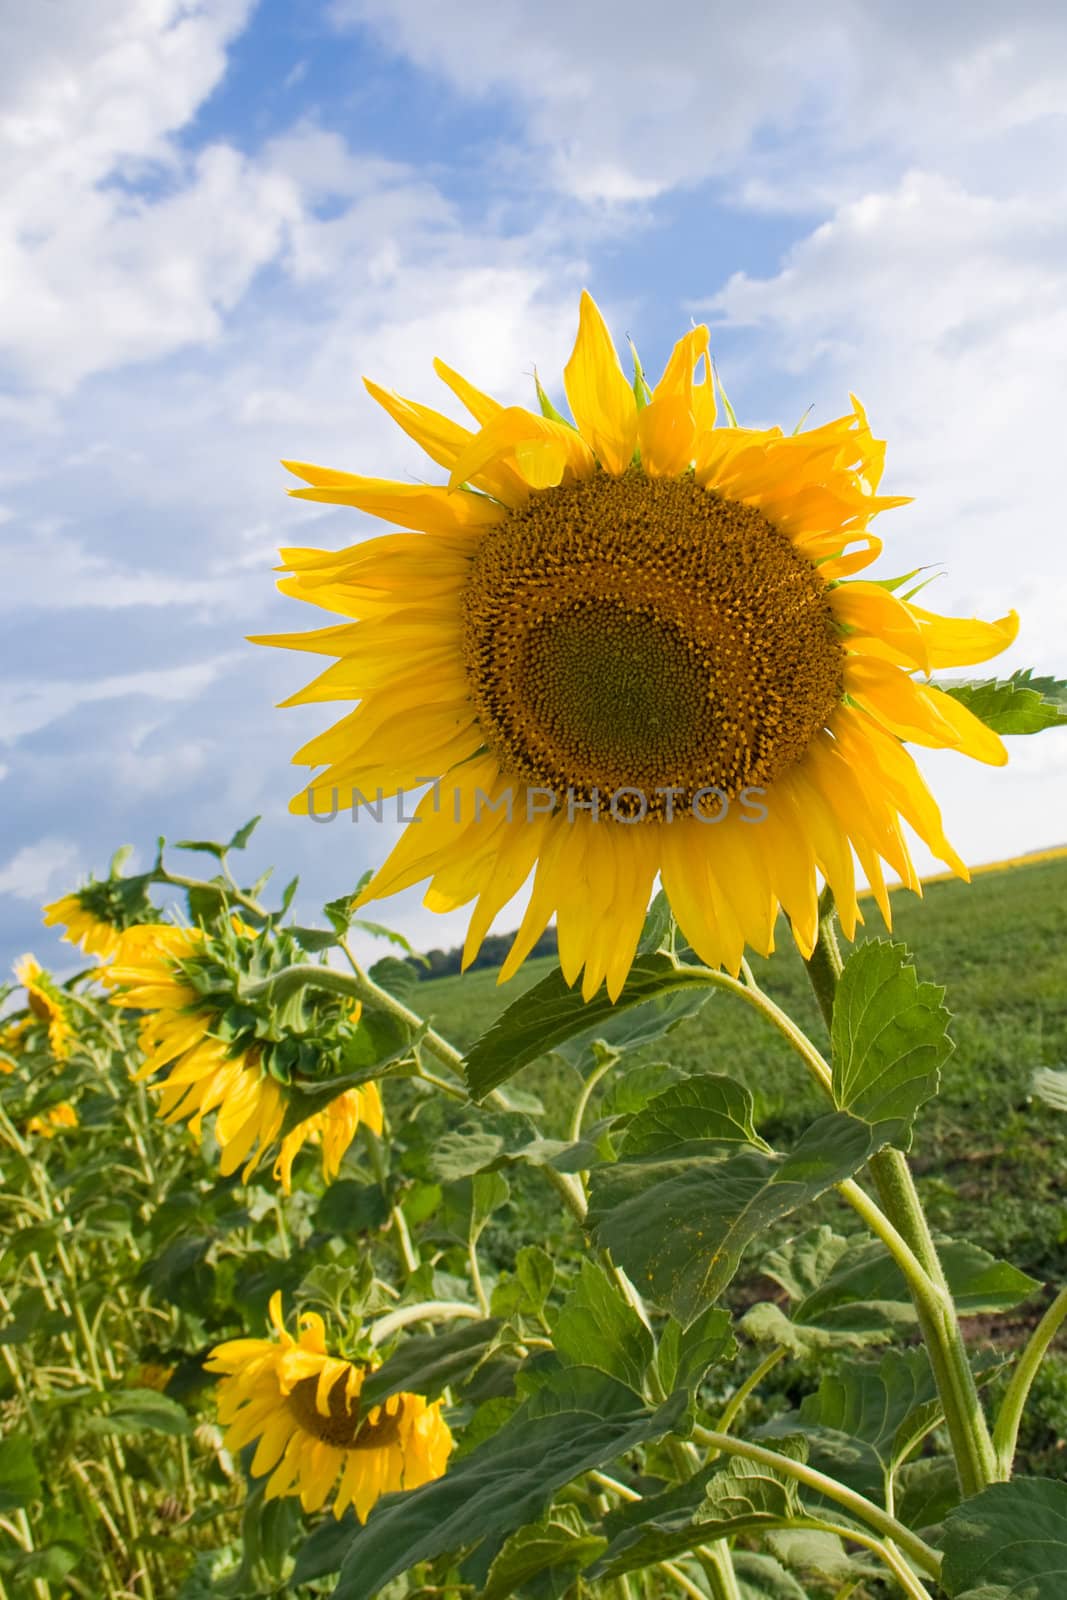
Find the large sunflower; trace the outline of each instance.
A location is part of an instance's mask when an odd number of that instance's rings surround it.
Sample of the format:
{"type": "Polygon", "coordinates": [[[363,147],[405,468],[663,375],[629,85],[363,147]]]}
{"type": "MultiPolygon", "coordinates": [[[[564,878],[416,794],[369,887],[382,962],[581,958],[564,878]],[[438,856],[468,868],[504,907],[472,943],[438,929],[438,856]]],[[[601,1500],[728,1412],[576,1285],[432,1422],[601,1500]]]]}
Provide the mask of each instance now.
{"type": "Polygon", "coordinates": [[[438,361],[435,370],[476,419],[475,431],[368,382],[370,393],[450,476],[446,486],[401,484],[288,461],[306,499],[353,506],[408,529],[338,551],[286,550],[282,592],[358,621],[258,640],[338,658],[290,703],[360,699],[357,709],[297,753],[296,762],[325,767],[292,805],[318,814],[441,778],[361,897],[364,902],[430,879],[425,904],[440,912],[475,902],[463,958],[469,964],[495,916],[534,872],[532,894],[500,977],[512,975],[555,914],[562,972],[590,998],[604,979],[616,998],[631,963],[657,873],[687,940],[708,964],[738,971],[746,944],[769,954],[779,905],[787,912],[800,947],[810,954],[817,932],[817,873],[831,886],[849,938],[858,920],[854,856],[889,921],[883,862],[918,892],[903,821],[960,877],[968,872],[945,838],[938,809],[904,744],[949,748],[996,765],[1007,760],[1001,740],[927,677],[934,669],[988,660],[1016,636],[1015,614],[993,623],[939,617],[898,594],[895,585],[855,578],[882,550],[868,522],[904,500],[877,494],[885,454],[857,400],[847,416],[794,435],[718,423],[707,327],[680,339],[656,388],[627,381],[596,303],[584,293],[576,345],[563,373],[573,426],[540,394],[543,415],[500,405],[438,361]]]}
{"type": "MultiPolygon", "coordinates": [[[[377,1086],[372,1083],[334,1095],[319,1111],[297,1123],[282,1137],[289,1107],[288,1085],[269,1072],[263,1045],[234,1035],[224,1024],[231,995],[204,995],[192,981],[191,965],[207,956],[203,930],[158,923],[133,926],[122,933],[111,963],[100,971],[101,980],[115,989],[113,1004],[147,1012],[140,1023],[139,1040],[145,1059],[134,1080],[154,1079],[149,1088],[159,1095],[158,1115],[169,1124],[186,1121],[198,1137],[205,1117],[215,1111],[214,1135],[220,1148],[220,1172],[227,1177],[244,1164],[243,1177],[246,1181],[281,1138],[275,1172],[289,1193],[292,1162],[305,1141],[322,1142],[324,1173],[328,1182],[333,1177],[361,1119],[380,1132],[383,1108],[377,1086]]],[[[234,936],[255,935],[237,924],[234,936]]],[[[349,1020],[358,1021],[358,1005],[349,1020]]]]}
{"type": "Polygon", "coordinates": [[[419,1394],[401,1393],[363,1411],[359,1398],[367,1369],[326,1352],[323,1318],[314,1313],[303,1313],[297,1340],[283,1326],[280,1291],[271,1298],[270,1312],[277,1339],[237,1339],[216,1346],[205,1362],[207,1370],[224,1375],[218,1386],[219,1419],[227,1428],[224,1443],[233,1452],[257,1439],[251,1470],[253,1477],[270,1473],[265,1498],[298,1494],[306,1512],[320,1509],[337,1483],[332,1510],[338,1519],[350,1503],[361,1523],[382,1494],[414,1488],[444,1474],[453,1439],[440,1413],[440,1400],[430,1405],[419,1394]]]}

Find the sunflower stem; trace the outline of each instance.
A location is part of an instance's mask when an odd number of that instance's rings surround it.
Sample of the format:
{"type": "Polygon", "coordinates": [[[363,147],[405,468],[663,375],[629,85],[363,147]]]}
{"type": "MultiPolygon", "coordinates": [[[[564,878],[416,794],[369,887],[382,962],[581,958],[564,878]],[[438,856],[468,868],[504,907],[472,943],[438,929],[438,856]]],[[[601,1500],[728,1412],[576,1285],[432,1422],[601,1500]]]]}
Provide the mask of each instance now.
{"type": "Polygon", "coordinates": [[[1001,1474],[1005,1479],[1009,1478],[1016,1449],[1019,1427],[1030,1389],[1047,1349],[1067,1315],[1067,1287],[1059,1292],[1042,1317],[1023,1350],[1008,1386],[995,1422],[993,1438],[1001,1474]]]}
{"type": "MultiPolygon", "coordinates": [[[[907,1161],[900,1151],[888,1146],[870,1158],[868,1165],[878,1193],[882,1212],[922,1272],[905,1271],[945,1415],[962,1492],[969,1497],[1003,1476],[969,1362],[952,1296],[907,1161]]],[[[827,886],[820,899],[817,943],[805,966],[828,1028],[832,1028],[834,1000],[843,965],[834,925],[834,896],[827,886]]],[[[904,1264],[900,1253],[893,1251],[899,1264],[904,1264]]],[[[845,1197],[855,1204],[855,1197],[846,1193],[845,1197]]]]}

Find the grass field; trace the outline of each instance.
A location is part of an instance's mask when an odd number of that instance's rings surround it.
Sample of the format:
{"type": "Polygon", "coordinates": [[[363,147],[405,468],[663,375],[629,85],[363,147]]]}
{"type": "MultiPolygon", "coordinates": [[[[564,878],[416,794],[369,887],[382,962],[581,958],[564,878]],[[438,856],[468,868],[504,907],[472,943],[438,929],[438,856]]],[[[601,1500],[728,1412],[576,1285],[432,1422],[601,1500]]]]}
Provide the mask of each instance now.
{"type": "MultiPolygon", "coordinates": [[[[945,984],[956,1048],[944,1069],[941,1096],[922,1113],[911,1158],[932,1224],[943,1233],[974,1240],[1052,1286],[1067,1282],[1067,1117],[1029,1096],[1035,1069],[1067,1065],[1067,859],[1059,858],[978,874],[970,885],[942,880],[928,885],[923,902],[906,892],[893,895],[894,939],[908,945],[923,980],[945,984]]],[[[791,1050],[750,1010],[718,994],[701,1011],[626,1063],[669,1059],[690,1072],[723,1071],[743,1079],[755,1096],[760,1130],[771,1142],[785,1145],[823,1106],[791,1050]]],[[[437,1028],[460,1045],[469,1045],[510,1000],[553,968],[551,959],[528,963],[513,982],[501,990],[490,970],[420,984],[416,1002],[437,1028]]],[[[1028,1446],[1032,1470],[1064,1472],[1063,1434],[1067,1434],[1067,1358],[1051,1359],[1036,1392],[1028,1446]]],[[[802,967],[782,924],[779,951],[768,961],[753,962],[759,982],[821,1043],[826,1037],[802,967]]],[[[528,1067],[515,1082],[538,1093],[546,1105],[546,1132],[562,1135],[562,1106],[573,1103],[575,1075],[556,1057],[528,1067]]],[[[973,1338],[1014,1346],[1043,1309],[1048,1293],[1011,1315],[970,1324],[973,1338]]],[[[849,1231],[854,1219],[833,1198],[823,1203],[819,1217],[849,1231]]],[[[509,1223],[513,1239],[537,1226],[524,1212],[522,1184],[509,1223]]],[[[868,899],[866,937],[887,937],[876,908],[868,899]]],[[[731,1297],[743,1304],[752,1285],[752,1272],[737,1279],[731,1297]]],[[[815,1220],[810,1212],[789,1231],[815,1220]]]]}

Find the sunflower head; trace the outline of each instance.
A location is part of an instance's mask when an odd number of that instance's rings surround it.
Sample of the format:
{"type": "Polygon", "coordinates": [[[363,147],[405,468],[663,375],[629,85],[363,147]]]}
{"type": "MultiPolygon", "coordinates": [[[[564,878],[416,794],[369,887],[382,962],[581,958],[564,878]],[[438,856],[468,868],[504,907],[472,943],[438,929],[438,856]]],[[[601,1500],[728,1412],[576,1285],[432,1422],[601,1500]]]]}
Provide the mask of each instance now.
{"type": "Polygon", "coordinates": [[[136,923],[154,918],[156,914],[147,897],[143,878],[125,879],[115,875],[101,881],[95,880],[43,907],[44,926],[62,926],[65,930],[62,937],[88,954],[107,960],[116,952],[122,932],[136,923]]]}
{"type": "Polygon", "coordinates": [[[287,933],[252,928],[233,918],[217,929],[183,928],[164,923],[140,924],[125,930],[101,979],[114,990],[112,1004],[145,1012],[138,1031],[145,1059],[135,1078],[153,1080],[150,1087],[159,1097],[159,1115],[171,1123],[186,1121],[197,1136],[207,1115],[215,1113],[214,1133],[221,1150],[220,1169],[227,1176],[242,1167],[246,1181],[280,1140],[276,1172],[288,1193],[294,1156],[306,1141],[321,1142],[325,1177],[331,1181],[361,1119],[377,1131],[381,1126],[381,1101],[374,1084],[329,1095],[328,1084],[360,1061],[360,1007],[344,997],[321,993],[280,1015],[268,1002],[249,1002],[245,990],[300,959],[299,948],[287,933]]]}
{"type": "Polygon", "coordinates": [[[438,1401],[430,1405],[419,1394],[397,1393],[378,1406],[362,1407],[360,1397],[367,1367],[327,1353],[323,1320],[316,1313],[303,1313],[296,1339],[283,1326],[280,1291],[271,1300],[270,1312],[276,1338],[238,1339],[217,1345],[204,1363],[207,1370],[222,1375],[217,1390],[220,1422],[227,1428],[223,1444],[232,1452],[258,1440],[251,1466],[253,1476],[269,1475],[265,1498],[297,1494],[306,1512],[321,1509],[333,1491],[333,1513],[338,1519],[350,1504],[362,1523],[380,1495],[416,1487],[444,1473],[453,1442],[438,1401]]]}
{"type": "Polygon", "coordinates": [[[539,412],[499,404],[438,361],[436,371],[474,418],[471,428],[369,382],[370,393],[448,475],[439,486],[402,484],[290,461],[304,499],[353,506],[405,529],[337,551],[286,550],[283,592],[352,620],[314,632],[261,640],[337,658],[293,703],[352,698],[358,707],[295,757],[323,770],[293,802],[297,812],[377,799],[437,779],[411,827],[361,895],[362,902],[429,880],[426,905],[442,911],[474,903],[464,961],[471,961],[495,916],[533,874],[526,911],[501,977],[513,974],[554,914],[564,975],[590,998],[604,980],[615,998],[632,960],[657,874],[688,941],[707,963],[737,972],[747,944],[769,954],[780,907],[809,954],[816,936],[819,879],[832,887],[847,935],[855,934],[857,861],[889,920],[884,864],[918,890],[903,823],[960,876],[967,870],[944,836],[938,811],[905,744],[948,748],[997,765],[1007,758],[999,738],[928,678],[932,670],[988,660],[1016,636],[1014,613],[993,623],[939,617],[890,582],[859,577],[883,549],[870,520],[907,499],[879,491],[885,452],[856,399],[846,415],[806,431],[739,428],[713,373],[707,327],[694,328],[678,342],[656,387],[624,374],[600,311],[586,293],[564,381],[570,420],[538,388],[539,412]]]}
{"type": "Polygon", "coordinates": [[[13,968],[15,976],[26,992],[28,1008],[32,1019],[46,1025],[49,1048],[56,1060],[63,1061],[68,1057],[74,1036],[69,1017],[67,1002],[61,989],[40,965],[32,954],[27,954],[15,961],[13,968]]]}

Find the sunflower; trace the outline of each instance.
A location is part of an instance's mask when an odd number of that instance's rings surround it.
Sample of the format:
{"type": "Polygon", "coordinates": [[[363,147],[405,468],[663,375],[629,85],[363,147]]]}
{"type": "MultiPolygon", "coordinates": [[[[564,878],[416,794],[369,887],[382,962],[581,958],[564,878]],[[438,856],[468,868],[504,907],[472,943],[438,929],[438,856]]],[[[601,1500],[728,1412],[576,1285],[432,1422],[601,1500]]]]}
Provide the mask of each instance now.
{"type": "Polygon", "coordinates": [[[258,1439],[250,1470],[255,1477],[270,1473],[265,1499],[297,1494],[308,1513],[322,1508],[337,1482],[332,1511],[338,1519],[350,1503],[361,1523],[382,1494],[414,1488],[442,1475],[454,1442],[437,1403],[429,1404],[417,1394],[400,1393],[362,1412],[359,1397],[367,1368],[326,1353],[323,1318],[311,1312],[301,1315],[299,1336],[295,1340],[283,1326],[280,1291],[272,1297],[269,1311],[278,1339],[238,1339],[217,1345],[204,1363],[208,1371],[224,1374],[218,1386],[219,1419],[227,1428],[224,1445],[233,1452],[258,1439]]]}
{"type": "Polygon", "coordinates": [[[274,1169],[274,1176],[279,1179],[285,1194],[291,1193],[291,1171],[294,1158],[306,1142],[321,1144],[323,1178],[328,1185],[338,1175],[341,1161],[353,1139],[358,1125],[363,1122],[380,1136],[383,1128],[383,1106],[377,1085],[372,1082],[344,1091],[330,1100],[323,1110],[301,1121],[282,1139],[280,1151],[274,1169]]]}
{"type": "Polygon", "coordinates": [[[32,1018],[21,1018],[0,1028],[0,1074],[9,1075],[14,1072],[14,1062],[22,1053],[25,1048],[27,1035],[32,1025],[32,1018]]]}
{"type": "Polygon", "coordinates": [[[60,1130],[76,1127],[79,1121],[76,1110],[69,1102],[60,1102],[47,1110],[28,1119],[25,1128],[26,1135],[34,1135],[51,1140],[60,1130]]]}
{"type": "MultiPolygon", "coordinates": [[[[132,926],[121,935],[111,964],[101,972],[102,981],[116,989],[112,1004],[147,1012],[139,1027],[139,1042],[145,1058],[133,1081],[142,1081],[166,1073],[149,1088],[159,1095],[158,1115],[169,1124],[186,1121],[198,1138],[206,1115],[216,1112],[214,1134],[220,1148],[220,1172],[228,1177],[244,1163],[242,1177],[246,1182],[281,1137],[281,1147],[275,1170],[289,1193],[293,1159],[305,1141],[322,1142],[324,1176],[331,1181],[361,1119],[380,1132],[383,1107],[375,1084],[344,1091],[282,1136],[290,1105],[288,1086],[270,1073],[266,1053],[269,1046],[245,1034],[227,1038],[224,1019],[232,994],[205,994],[194,984],[192,967],[209,959],[204,930],[157,923],[132,926]]],[[[247,946],[257,934],[235,919],[232,925],[234,938],[247,946]]],[[[359,1004],[348,1007],[347,1021],[358,1022],[359,1004]]]]}
{"type": "Polygon", "coordinates": [[[66,930],[62,937],[86,953],[108,960],[118,948],[122,928],[99,916],[87,901],[92,885],[89,890],[73,892],[43,907],[43,921],[45,926],[63,925],[66,930]]]}
{"type": "Polygon", "coordinates": [[[33,1018],[46,1024],[50,1049],[57,1060],[62,1061],[68,1057],[73,1035],[60,989],[30,953],[16,960],[13,967],[17,980],[26,989],[28,1006],[33,1018]]]}
{"type": "Polygon", "coordinates": [[[514,973],[555,914],[562,972],[589,999],[604,981],[615,999],[633,958],[657,874],[684,935],[705,963],[737,973],[746,947],[770,953],[779,906],[787,912],[800,948],[810,954],[817,935],[818,875],[832,888],[846,935],[856,933],[856,860],[889,923],[883,862],[920,893],[902,822],[960,877],[968,876],[905,743],[956,750],[992,765],[1007,760],[1000,738],[927,677],[932,670],[986,660],[1011,643],[1019,626],[1014,613],[994,623],[939,617],[900,592],[902,583],[857,578],[882,551],[869,520],[905,500],[878,493],[885,452],[854,397],[850,413],[809,431],[755,430],[720,421],[706,326],[679,340],[655,389],[625,376],[596,303],[583,294],[576,345],[563,373],[573,424],[556,411],[538,385],[542,414],[500,405],[438,361],[435,370],[475,418],[474,430],[368,382],[370,393],[449,475],[447,485],[401,484],[288,461],[305,485],[295,496],[366,511],[404,529],[340,551],[284,550],[283,592],[353,620],[312,632],[256,639],[338,658],[288,704],[359,699],[358,707],[299,751],[295,761],[325,768],[292,803],[298,813],[388,796],[439,778],[357,904],[430,880],[424,903],[442,913],[474,902],[463,959],[469,965],[495,916],[533,873],[532,891],[500,980],[514,973]]]}

